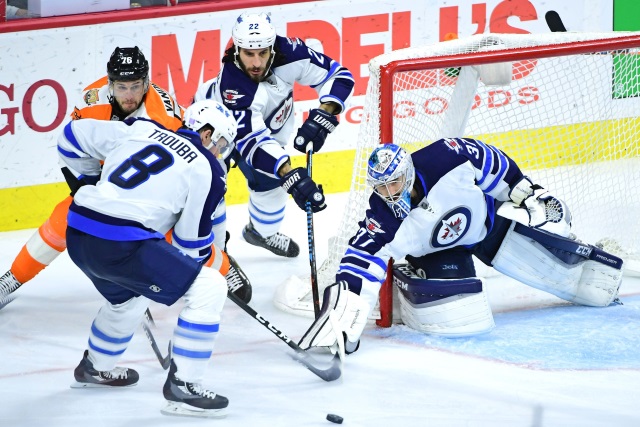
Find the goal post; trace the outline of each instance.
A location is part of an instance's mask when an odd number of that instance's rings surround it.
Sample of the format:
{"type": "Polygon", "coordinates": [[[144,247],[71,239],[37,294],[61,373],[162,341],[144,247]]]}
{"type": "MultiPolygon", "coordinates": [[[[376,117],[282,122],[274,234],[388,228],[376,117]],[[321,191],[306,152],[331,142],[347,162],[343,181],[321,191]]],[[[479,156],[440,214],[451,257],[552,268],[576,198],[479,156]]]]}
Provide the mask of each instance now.
{"type": "MultiPolygon", "coordinates": [[[[638,261],[637,252],[640,242],[639,226],[635,214],[640,208],[640,33],[567,33],[541,34],[485,34],[419,47],[398,50],[374,58],[369,64],[369,79],[353,168],[352,184],[337,236],[332,238],[327,257],[317,273],[321,287],[333,282],[341,259],[366,210],[371,189],[366,187],[366,164],[371,151],[380,143],[395,143],[412,152],[442,137],[473,137],[500,148],[517,162],[525,174],[566,201],[573,214],[573,230],[580,240],[593,244],[600,242],[610,251],[622,257],[627,265],[638,261]]],[[[381,291],[378,326],[390,326],[392,321],[391,268],[381,291]]]]}

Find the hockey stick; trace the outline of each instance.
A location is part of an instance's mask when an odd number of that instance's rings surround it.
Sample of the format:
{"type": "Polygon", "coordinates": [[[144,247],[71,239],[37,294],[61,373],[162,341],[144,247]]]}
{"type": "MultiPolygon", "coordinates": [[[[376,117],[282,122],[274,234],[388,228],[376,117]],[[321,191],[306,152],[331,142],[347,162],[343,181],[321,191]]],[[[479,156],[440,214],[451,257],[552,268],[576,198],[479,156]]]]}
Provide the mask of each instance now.
{"type": "Polygon", "coordinates": [[[342,371],[342,362],[338,354],[334,355],[329,368],[323,369],[317,366],[318,361],[301,348],[281,331],[239,298],[229,291],[227,297],[235,303],[239,307],[255,319],[277,337],[288,345],[295,353],[292,357],[312,372],[325,381],[329,382],[340,378],[342,371]]]}
{"type": "MultiPolygon", "coordinates": [[[[320,312],[319,295],[317,279],[315,244],[313,218],[313,213],[310,202],[306,202],[307,224],[307,231],[310,267],[311,273],[311,285],[315,319],[319,318],[320,312]]],[[[307,147],[307,172],[310,179],[312,176],[312,163],[313,147],[310,142],[307,147]]]]}
{"type": "Polygon", "coordinates": [[[557,12],[553,10],[551,10],[545,13],[545,19],[549,28],[551,32],[567,32],[566,28],[563,23],[562,20],[557,12]]]}
{"type": "MultiPolygon", "coordinates": [[[[161,352],[153,335],[147,323],[143,321],[142,324],[143,329],[153,350],[160,364],[164,370],[169,369],[171,361],[171,341],[169,341],[168,348],[168,355],[165,357],[163,357],[161,352]]],[[[145,312],[145,317],[146,321],[150,324],[155,327],[155,322],[151,314],[149,308],[145,312]]]]}

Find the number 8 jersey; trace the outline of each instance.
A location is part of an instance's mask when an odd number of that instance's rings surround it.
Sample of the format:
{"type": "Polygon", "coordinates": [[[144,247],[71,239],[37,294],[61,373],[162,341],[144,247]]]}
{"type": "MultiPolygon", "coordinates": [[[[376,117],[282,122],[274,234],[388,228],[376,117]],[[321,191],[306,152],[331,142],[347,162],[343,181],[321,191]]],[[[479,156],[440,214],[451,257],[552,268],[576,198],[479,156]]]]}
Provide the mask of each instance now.
{"type": "Polygon", "coordinates": [[[124,122],[110,122],[84,118],[67,124],[58,140],[58,150],[62,163],[78,177],[102,175],[96,186],[82,186],[76,194],[68,218],[68,225],[89,234],[109,240],[126,241],[154,238],[164,238],[164,234],[173,227],[172,244],[199,261],[209,256],[213,239],[211,221],[216,207],[226,191],[225,175],[221,164],[201,143],[199,133],[186,129],[173,132],[150,120],[144,119],[129,119],[124,122]],[[101,171],[100,160],[105,160],[101,171]]]}

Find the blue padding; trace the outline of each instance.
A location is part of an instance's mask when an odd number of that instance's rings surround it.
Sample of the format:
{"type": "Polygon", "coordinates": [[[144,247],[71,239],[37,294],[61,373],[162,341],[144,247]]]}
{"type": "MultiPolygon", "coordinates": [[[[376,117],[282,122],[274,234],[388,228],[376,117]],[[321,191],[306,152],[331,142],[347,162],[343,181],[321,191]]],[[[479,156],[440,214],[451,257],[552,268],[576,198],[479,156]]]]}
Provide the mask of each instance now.
{"type": "Polygon", "coordinates": [[[476,277],[456,279],[427,279],[417,276],[411,267],[407,264],[400,264],[393,267],[394,284],[400,289],[405,298],[414,304],[421,304],[434,301],[456,295],[463,294],[478,293],[482,291],[482,281],[476,277]]]}
{"type": "Polygon", "coordinates": [[[559,259],[568,264],[572,265],[583,261],[587,259],[599,262],[619,270],[622,266],[623,260],[596,247],[586,244],[580,243],[574,240],[556,235],[518,223],[514,227],[515,232],[531,239],[537,242],[559,259]]]}

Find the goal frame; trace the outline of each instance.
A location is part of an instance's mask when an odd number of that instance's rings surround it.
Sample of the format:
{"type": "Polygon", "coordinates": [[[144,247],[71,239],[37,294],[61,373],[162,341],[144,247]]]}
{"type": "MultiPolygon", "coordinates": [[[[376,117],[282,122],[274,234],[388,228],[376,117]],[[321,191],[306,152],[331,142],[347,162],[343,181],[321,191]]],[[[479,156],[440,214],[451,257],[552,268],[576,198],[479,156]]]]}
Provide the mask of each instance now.
{"type": "MultiPolygon", "coordinates": [[[[526,47],[503,50],[477,52],[434,57],[418,58],[394,60],[379,66],[379,132],[381,144],[393,143],[393,115],[394,111],[393,90],[394,76],[402,72],[461,67],[504,62],[513,62],[523,60],[531,60],[568,55],[591,54],[601,51],[622,50],[640,47],[640,35],[627,35],[618,38],[559,43],[554,45],[535,47],[526,47]]],[[[388,264],[386,278],[379,292],[380,317],[375,323],[381,327],[390,327],[393,322],[393,288],[392,259],[388,264]]]]}

